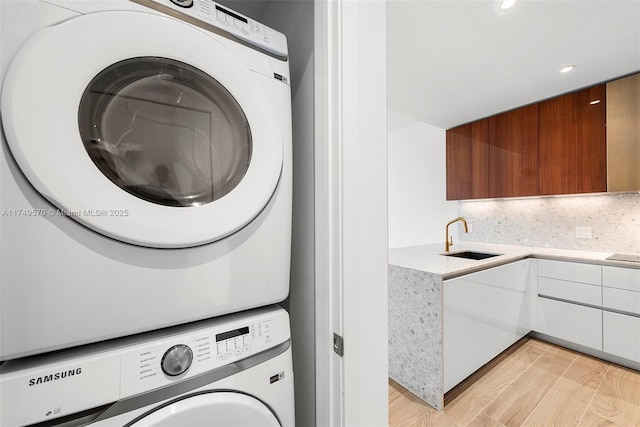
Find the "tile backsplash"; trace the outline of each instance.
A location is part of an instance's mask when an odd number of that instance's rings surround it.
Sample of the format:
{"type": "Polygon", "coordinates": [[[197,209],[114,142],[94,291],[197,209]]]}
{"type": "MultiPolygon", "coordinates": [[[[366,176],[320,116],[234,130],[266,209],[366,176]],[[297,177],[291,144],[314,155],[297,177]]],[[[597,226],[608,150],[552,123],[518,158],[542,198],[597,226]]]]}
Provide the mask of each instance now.
{"type": "Polygon", "coordinates": [[[640,193],[606,193],[600,194],[567,196],[463,201],[459,202],[459,212],[472,227],[472,232],[467,234],[460,232],[459,236],[460,240],[469,241],[567,249],[636,254],[640,254],[640,193]],[[585,237],[591,234],[591,238],[576,238],[577,232],[585,237]]]}

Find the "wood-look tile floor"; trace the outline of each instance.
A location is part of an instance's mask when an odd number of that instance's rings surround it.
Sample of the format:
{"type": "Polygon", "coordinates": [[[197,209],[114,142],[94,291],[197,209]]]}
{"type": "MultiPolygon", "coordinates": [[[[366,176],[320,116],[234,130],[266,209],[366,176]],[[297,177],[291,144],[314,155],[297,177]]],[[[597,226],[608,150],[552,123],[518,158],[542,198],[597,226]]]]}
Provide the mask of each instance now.
{"type": "Polygon", "coordinates": [[[529,337],[525,337],[445,395],[445,411],[437,411],[393,380],[389,380],[389,426],[394,427],[446,427],[463,426],[478,427],[555,426],[567,427],[574,426],[640,426],[640,372],[625,368],[529,337]]]}

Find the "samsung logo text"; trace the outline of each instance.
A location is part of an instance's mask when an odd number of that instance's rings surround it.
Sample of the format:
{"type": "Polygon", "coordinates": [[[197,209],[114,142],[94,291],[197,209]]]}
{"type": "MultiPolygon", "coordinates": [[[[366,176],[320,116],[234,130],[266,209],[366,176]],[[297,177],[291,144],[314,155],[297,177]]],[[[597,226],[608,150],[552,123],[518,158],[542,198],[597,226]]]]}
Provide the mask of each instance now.
{"type": "Polygon", "coordinates": [[[81,374],[82,372],[82,368],[78,368],[59,372],[35,378],[29,379],[29,386],[32,386],[48,382],[50,382],[81,374]]]}

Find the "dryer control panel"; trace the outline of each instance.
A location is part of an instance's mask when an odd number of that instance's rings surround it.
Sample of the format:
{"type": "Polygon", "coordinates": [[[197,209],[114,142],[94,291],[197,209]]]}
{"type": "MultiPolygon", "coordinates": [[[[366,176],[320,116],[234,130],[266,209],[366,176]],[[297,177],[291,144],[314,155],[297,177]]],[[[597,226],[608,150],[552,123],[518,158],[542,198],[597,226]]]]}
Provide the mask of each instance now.
{"type": "MultiPolygon", "coordinates": [[[[162,7],[159,11],[167,13],[167,9],[189,17],[224,31],[250,44],[281,58],[286,58],[288,53],[286,36],[279,32],[267,26],[217,3],[211,0],[133,0],[149,7],[149,1],[162,7]]],[[[197,21],[192,23],[198,25],[197,21]]]]}

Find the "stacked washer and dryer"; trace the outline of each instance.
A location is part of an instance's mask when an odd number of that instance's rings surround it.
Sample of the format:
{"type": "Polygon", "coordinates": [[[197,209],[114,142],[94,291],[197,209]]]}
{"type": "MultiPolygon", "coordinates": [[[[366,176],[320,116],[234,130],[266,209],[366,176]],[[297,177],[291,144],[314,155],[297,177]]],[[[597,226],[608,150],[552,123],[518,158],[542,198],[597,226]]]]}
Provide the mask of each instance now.
{"type": "Polygon", "coordinates": [[[283,34],[210,0],[8,0],[0,2],[0,59],[2,138],[0,167],[0,425],[201,426],[290,426],[294,425],[293,382],[288,314],[275,304],[284,300],[289,292],[291,216],[291,109],[287,41],[283,34]]]}

